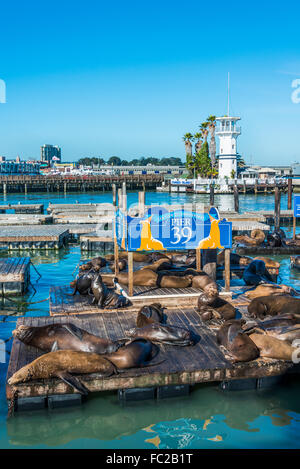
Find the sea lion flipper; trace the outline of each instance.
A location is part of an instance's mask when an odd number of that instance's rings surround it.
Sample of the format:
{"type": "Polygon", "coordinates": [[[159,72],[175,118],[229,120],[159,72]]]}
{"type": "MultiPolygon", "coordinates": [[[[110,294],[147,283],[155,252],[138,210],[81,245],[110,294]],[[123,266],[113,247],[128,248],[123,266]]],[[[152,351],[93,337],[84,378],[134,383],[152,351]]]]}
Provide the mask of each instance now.
{"type": "Polygon", "coordinates": [[[74,325],[75,324],[64,324],[62,327],[64,328],[72,335],[76,338],[77,338],[81,341],[82,341],[83,333],[82,335],[82,330],[74,325]]]}
{"type": "Polygon", "coordinates": [[[51,351],[52,352],[58,351],[59,350],[57,341],[55,341],[52,346],[51,351]]]}
{"type": "Polygon", "coordinates": [[[66,383],[71,386],[81,394],[83,395],[87,395],[89,391],[88,390],[79,380],[79,379],[73,376],[69,373],[66,371],[62,371],[56,374],[61,379],[66,383]]]}
{"type": "Polygon", "coordinates": [[[228,342],[231,344],[234,340],[237,335],[244,332],[242,329],[238,329],[232,325],[231,325],[228,330],[228,342]]]}

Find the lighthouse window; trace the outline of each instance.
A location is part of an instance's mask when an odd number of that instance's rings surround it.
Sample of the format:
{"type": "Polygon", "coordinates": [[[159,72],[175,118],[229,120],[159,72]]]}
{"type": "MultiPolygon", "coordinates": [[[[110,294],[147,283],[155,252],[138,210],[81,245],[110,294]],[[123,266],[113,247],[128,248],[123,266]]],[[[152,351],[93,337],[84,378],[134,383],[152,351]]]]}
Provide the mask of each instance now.
{"type": "Polygon", "coordinates": [[[234,144],[232,144],[232,149],[234,149],[234,144]]]}

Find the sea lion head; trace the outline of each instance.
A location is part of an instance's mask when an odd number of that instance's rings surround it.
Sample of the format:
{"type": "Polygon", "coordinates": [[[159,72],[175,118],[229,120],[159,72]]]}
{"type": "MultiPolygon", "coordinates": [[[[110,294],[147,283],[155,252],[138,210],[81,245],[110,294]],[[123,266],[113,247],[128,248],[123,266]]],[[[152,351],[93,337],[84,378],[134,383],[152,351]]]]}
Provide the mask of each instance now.
{"type": "Polygon", "coordinates": [[[33,335],[33,331],[34,331],[32,327],[23,325],[20,325],[19,327],[12,332],[14,338],[15,338],[21,341],[26,344],[31,342],[32,337],[33,335]]]}
{"type": "Polygon", "coordinates": [[[198,307],[206,305],[205,306],[213,305],[212,304],[216,299],[219,296],[214,294],[212,295],[211,295],[206,292],[201,292],[198,298],[198,307]]]}
{"type": "Polygon", "coordinates": [[[232,350],[234,354],[237,358],[237,361],[248,361],[255,360],[259,355],[259,351],[257,347],[254,342],[253,342],[249,336],[243,333],[238,333],[235,338],[233,343],[232,350]]]}
{"type": "Polygon", "coordinates": [[[8,379],[8,383],[9,385],[13,385],[27,381],[30,381],[34,376],[34,371],[30,364],[28,365],[23,367],[16,372],[8,379]]]}
{"type": "Polygon", "coordinates": [[[209,297],[214,297],[218,296],[218,290],[217,286],[214,282],[210,284],[209,284],[205,287],[205,291],[209,297]]]}

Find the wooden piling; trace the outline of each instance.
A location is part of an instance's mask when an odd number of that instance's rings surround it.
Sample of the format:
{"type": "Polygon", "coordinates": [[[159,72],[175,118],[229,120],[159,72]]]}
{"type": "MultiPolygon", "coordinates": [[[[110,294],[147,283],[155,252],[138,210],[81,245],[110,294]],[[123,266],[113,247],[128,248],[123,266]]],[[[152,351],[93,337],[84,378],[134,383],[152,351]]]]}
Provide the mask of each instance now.
{"type": "Polygon", "coordinates": [[[274,216],[274,226],[275,230],[278,230],[280,227],[280,198],[281,194],[278,186],[276,186],[275,189],[275,205],[274,216]]]}
{"type": "Polygon", "coordinates": [[[201,251],[200,249],[196,249],[196,269],[199,273],[201,270],[201,251]]]}
{"type": "Polygon", "coordinates": [[[291,210],[292,206],[292,193],[293,191],[292,180],[290,177],[288,180],[288,210],[291,210]]]}
{"type": "Polygon", "coordinates": [[[225,287],[225,291],[230,291],[230,249],[225,249],[225,287]]]}
{"type": "Polygon", "coordinates": [[[214,185],[212,184],[210,184],[210,206],[214,206],[214,185]]]}
{"type": "Polygon", "coordinates": [[[139,217],[143,217],[145,212],[145,192],[143,191],[139,191],[138,196],[138,205],[139,217]]]}
{"type": "Polygon", "coordinates": [[[128,254],[128,278],[129,296],[132,297],[133,295],[133,252],[129,251],[128,254]]]}
{"type": "Polygon", "coordinates": [[[116,184],[112,184],[112,190],[113,204],[114,208],[117,204],[116,193],[116,184]]]}
{"type": "Polygon", "coordinates": [[[234,206],[235,212],[239,213],[239,197],[238,188],[236,184],[234,186],[234,206]]]}

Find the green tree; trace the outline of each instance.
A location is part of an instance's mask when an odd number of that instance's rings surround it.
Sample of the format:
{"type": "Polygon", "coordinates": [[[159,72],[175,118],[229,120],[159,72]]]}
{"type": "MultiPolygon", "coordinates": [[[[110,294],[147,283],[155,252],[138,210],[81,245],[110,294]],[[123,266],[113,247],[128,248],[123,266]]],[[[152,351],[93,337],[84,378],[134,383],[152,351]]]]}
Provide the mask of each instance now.
{"type": "Polygon", "coordinates": [[[195,159],[195,168],[197,175],[199,175],[203,178],[211,177],[212,173],[211,160],[209,156],[209,152],[208,143],[204,142],[199,153],[196,154],[195,159]]]}
{"type": "Polygon", "coordinates": [[[108,165],[119,166],[121,165],[121,160],[120,158],[116,156],[111,156],[113,157],[110,157],[108,161],[108,165]]]}

